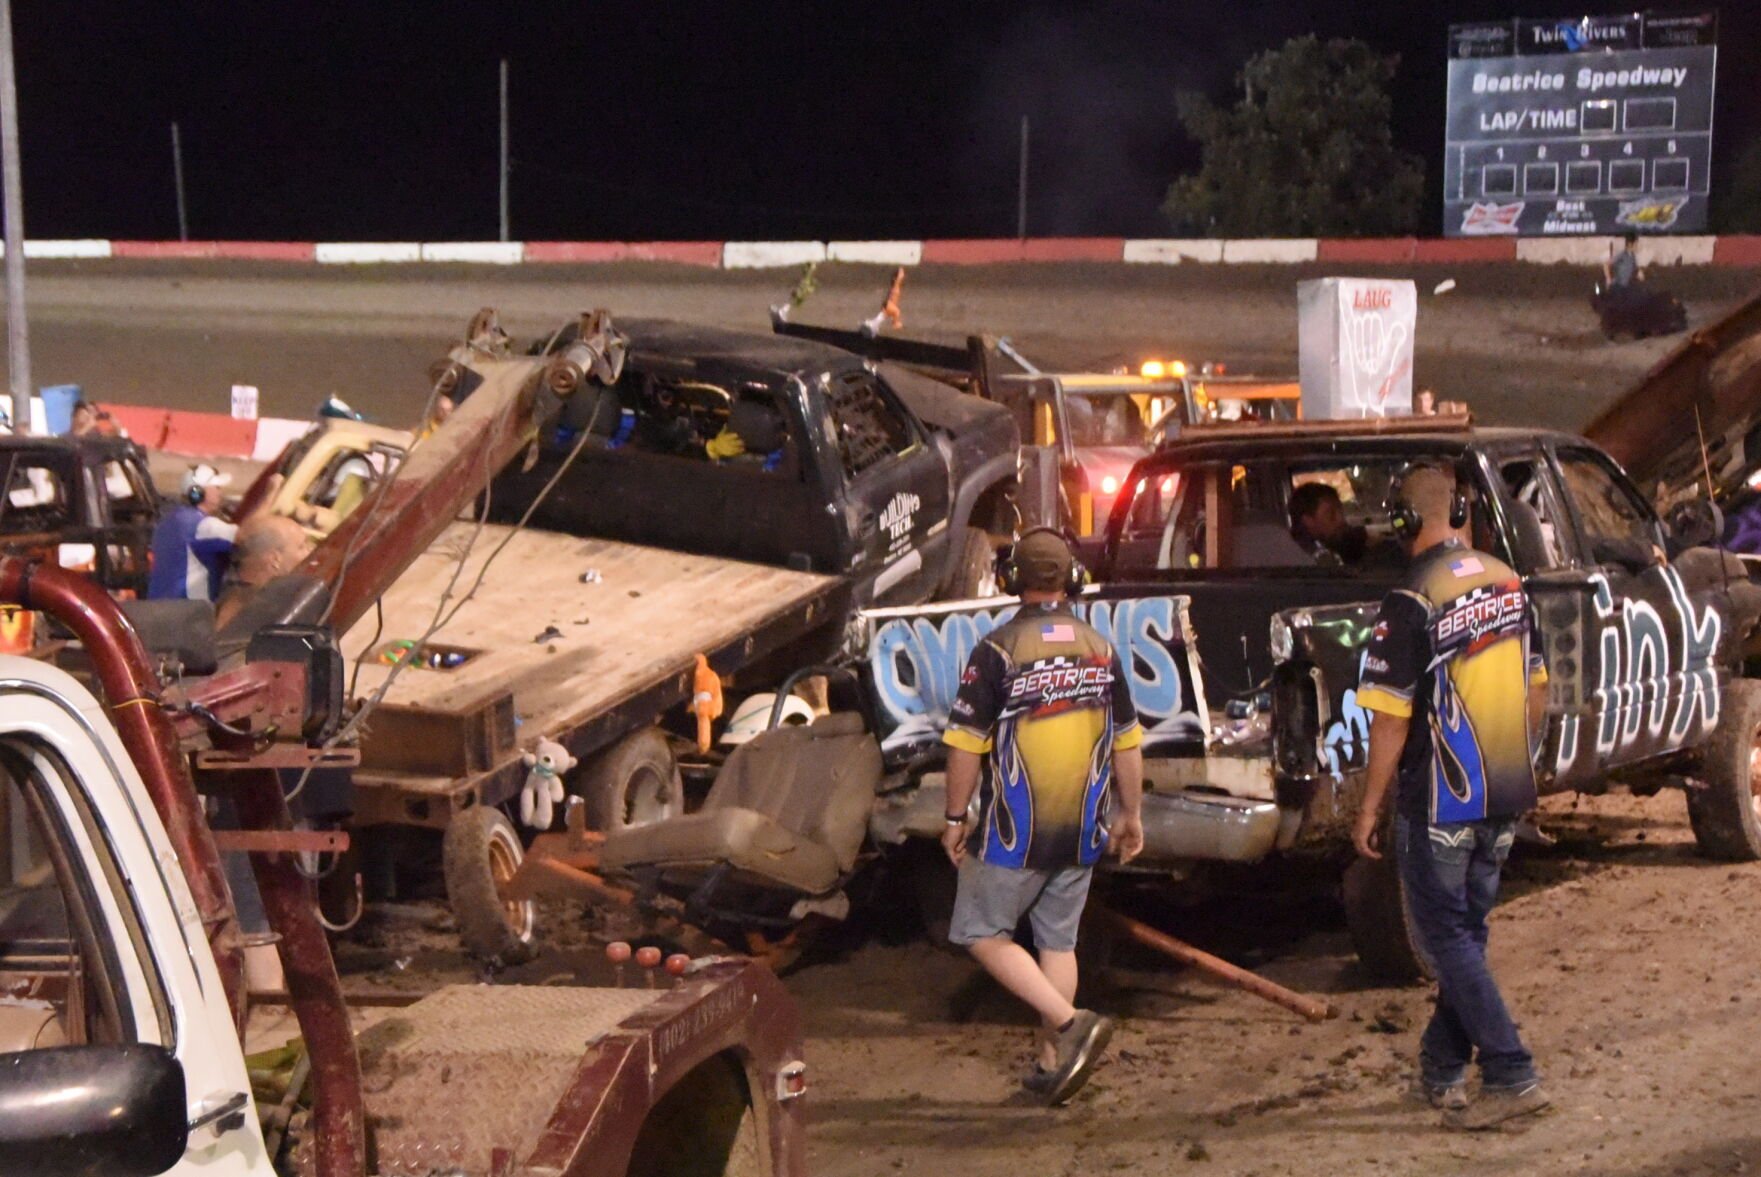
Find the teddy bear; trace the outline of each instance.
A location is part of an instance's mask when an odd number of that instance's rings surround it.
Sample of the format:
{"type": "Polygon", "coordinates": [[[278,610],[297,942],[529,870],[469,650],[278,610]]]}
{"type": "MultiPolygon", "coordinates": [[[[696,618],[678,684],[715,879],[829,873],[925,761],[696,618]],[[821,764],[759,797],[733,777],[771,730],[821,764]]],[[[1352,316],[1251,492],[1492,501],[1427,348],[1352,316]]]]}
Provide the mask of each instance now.
{"type": "Polygon", "coordinates": [[[537,830],[545,830],[551,826],[554,814],[553,806],[563,801],[565,792],[561,776],[576,766],[577,761],[561,743],[540,737],[533,751],[522,754],[522,761],[529,769],[520,793],[520,815],[522,823],[537,830]]]}

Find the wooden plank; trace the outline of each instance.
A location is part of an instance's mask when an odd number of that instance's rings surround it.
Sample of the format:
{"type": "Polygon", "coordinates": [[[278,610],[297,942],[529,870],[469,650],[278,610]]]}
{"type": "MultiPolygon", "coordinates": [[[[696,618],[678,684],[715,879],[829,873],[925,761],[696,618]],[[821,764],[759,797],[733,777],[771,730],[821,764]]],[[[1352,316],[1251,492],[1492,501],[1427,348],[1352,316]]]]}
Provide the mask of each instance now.
{"type": "MultiPolygon", "coordinates": [[[[467,662],[452,671],[413,667],[400,674],[385,698],[388,704],[458,715],[478,709],[498,694],[512,692],[523,739],[557,729],[688,667],[694,654],[724,645],[837,586],[836,578],[622,543],[527,530],[514,536],[472,598],[430,643],[471,652],[467,662]],[[599,573],[596,582],[581,581],[590,571],[599,573]],[[554,628],[557,636],[534,640],[554,628]]],[[[421,637],[476,525],[456,522],[382,597],[385,627],[377,643],[421,637]]],[[[356,692],[365,695],[379,688],[391,671],[368,648],[375,626],[371,618],[356,625],[343,640],[349,662],[366,654],[356,692]]],[[[512,529],[494,524],[483,528],[458,579],[454,601],[470,588],[487,558],[512,529]]]]}

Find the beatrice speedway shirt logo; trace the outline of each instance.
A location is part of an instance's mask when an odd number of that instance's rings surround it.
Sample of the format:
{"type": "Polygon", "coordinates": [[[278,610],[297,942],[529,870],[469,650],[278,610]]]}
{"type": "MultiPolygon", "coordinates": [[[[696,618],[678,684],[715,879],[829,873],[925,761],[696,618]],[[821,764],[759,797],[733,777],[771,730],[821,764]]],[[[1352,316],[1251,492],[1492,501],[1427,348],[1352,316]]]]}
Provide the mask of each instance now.
{"type": "Polygon", "coordinates": [[[1068,662],[1061,658],[1050,663],[1031,666],[1010,678],[1006,709],[1012,711],[1028,707],[1039,709],[1080,701],[1104,701],[1114,680],[1109,663],[1068,662]]]}
{"type": "Polygon", "coordinates": [[[1504,584],[1483,586],[1475,589],[1453,602],[1433,621],[1433,637],[1437,655],[1453,652],[1455,646],[1466,645],[1469,652],[1499,637],[1523,632],[1527,625],[1527,599],[1518,581],[1504,584]]]}

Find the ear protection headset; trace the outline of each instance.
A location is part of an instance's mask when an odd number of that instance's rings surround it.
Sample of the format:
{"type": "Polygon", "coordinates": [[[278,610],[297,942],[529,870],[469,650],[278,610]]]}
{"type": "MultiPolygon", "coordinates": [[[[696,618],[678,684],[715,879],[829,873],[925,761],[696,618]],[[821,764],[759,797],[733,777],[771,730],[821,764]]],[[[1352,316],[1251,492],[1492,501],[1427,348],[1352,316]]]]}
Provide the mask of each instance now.
{"type": "Polygon", "coordinates": [[[996,568],[999,585],[1007,595],[1019,596],[1022,590],[1025,571],[1018,562],[1016,554],[1022,541],[1037,533],[1047,533],[1057,537],[1071,552],[1071,567],[1064,586],[1065,594],[1071,597],[1079,595],[1088,578],[1087,570],[1075,553],[1064,533],[1058,529],[1047,526],[1041,526],[1030,529],[1019,536],[1016,542],[998,562],[996,568]]]}
{"type": "Polygon", "coordinates": [[[215,478],[215,473],[212,467],[204,463],[191,467],[188,477],[194,477],[198,479],[184,489],[183,496],[186,502],[193,506],[200,506],[204,501],[209,480],[215,478]],[[207,477],[200,476],[201,471],[207,471],[207,477]]]}
{"type": "Polygon", "coordinates": [[[1459,530],[1468,523],[1470,508],[1467,482],[1460,467],[1444,467],[1436,463],[1418,462],[1405,465],[1391,481],[1388,494],[1388,505],[1390,524],[1396,535],[1405,540],[1417,535],[1424,525],[1423,515],[1405,498],[1405,487],[1407,480],[1415,470],[1428,468],[1447,473],[1454,480],[1448,519],[1449,527],[1459,530]]]}

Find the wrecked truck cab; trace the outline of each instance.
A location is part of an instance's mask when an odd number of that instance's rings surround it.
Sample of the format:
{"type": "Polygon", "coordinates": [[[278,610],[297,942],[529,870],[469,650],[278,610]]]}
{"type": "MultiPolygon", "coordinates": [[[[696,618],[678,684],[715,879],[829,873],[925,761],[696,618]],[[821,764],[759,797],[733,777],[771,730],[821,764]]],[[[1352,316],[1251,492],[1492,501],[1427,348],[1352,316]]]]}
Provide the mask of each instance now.
{"type": "Polygon", "coordinates": [[[365,501],[371,490],[403,460],[413,443],[411,433],[345,418],[325,418],[286,446],[278,456],[260,471],[239,502],[235,516],[243,520],[259,509],[297,521],[314,541],[324,538],[365,501]]]}
{"type": "Polygon", "coordinates": [[[120,594],[145,595],[151,539],[161,508],[142,447],[128,438],[92,436],[78,438],[0,435],[0,471],[6,482],[0,500],[0,552],[38,556],[59,566],[89,573],[108,590],[120,594]]]}
{"type": "MultiPolygon", "coordinates": [[[[904,603],[981,591],[990,576],[994,539],[1012,530],[1018,437],[1005,411],[898,366],[877,364],[813,341],[652,320],[619,320],[630,344],[620,379],[590,398],[578,396],[559,424],[541,434],[536,460],[508,467],[492,487],[491,519],[516,522],[556,476],[556,484],[531,518],[531,525],[576,535],[635,543],[846,578],[859,602],[904,603]]],[[[551,352],[569,346],[571,327],[547,342],[551,352]]]]}
{"type": "MultiPolygon", "coordinates": [[[[1585,439],[1562,433],[1473,428],[1464,417],[1244,427],[1196,427],[1135,468],[1110,521],[1100,572],[1115,593],[1179,594],[1188,600],[1197,649],[1212,698],[1247,716],[1264,739],[1237,747],[1271,778],[1277,801],[1301,818],[1287,848],[1349,862],[1348,838],[1367,758],[1369,714],[1355,701],[1362,657],[1382,597],[1400,582],[1406,559],[1388,524],[1388,485],[1414,463],[1444,465],[1469,487],[1472,545],[1502,559],[1521,575],[1532,605],[1536,645],[1549,667],[1545,724],[1534,736],[1540,790],[1599,792],[1617,785],[1652,791],[1696,775],[1709,786],[1687,791],[1701,851],[1721,858],[1761,858],[1761,807],[1736,750],[1754,748],[1761,703],[1741,674],[1744,644],[1761,612],[1761,592],[1735,559],[1705,548],[1665,558],[1672,538],[1617,464],[1585,439]],[[1290,496],[1306,482],[1324,482],[1340,496],[1347,531],[1324,544],[1292,527],[1290,496]]],[[[1347,915],[1360,955],[1379,972],[1397,976],[1423,967],[1409,945],[1392,870],[1356,861],[1345,875],[1347,915]]]]}

